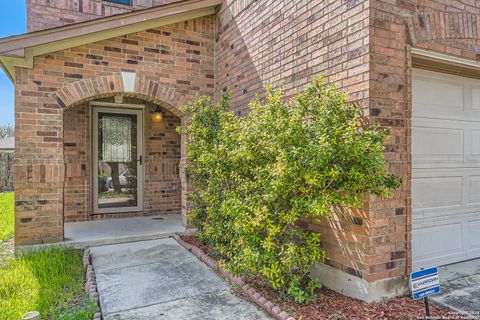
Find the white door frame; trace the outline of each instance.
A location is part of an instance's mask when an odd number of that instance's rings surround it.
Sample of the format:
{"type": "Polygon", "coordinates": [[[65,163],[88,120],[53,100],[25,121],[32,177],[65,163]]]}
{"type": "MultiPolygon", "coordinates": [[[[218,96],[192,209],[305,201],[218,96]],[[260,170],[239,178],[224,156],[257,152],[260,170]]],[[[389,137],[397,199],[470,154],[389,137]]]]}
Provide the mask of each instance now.
{"type": "Polygon", "coordinates": [[[144,163],[145,159],[144,154],[144,116],[143,105],[124,105],[92,102],[91,104],[91,142],[92,148],[91,152],[92,156],[91,162],[92,162],[91,180],[92,214],[102,214],[115,213],[136,212],[143,211],[144,187],[144,163]],[[133,207],[103,208],[99,208],[98,201],[98,128],[98,113],[127,114],[137,116],[137,202],[137,206],[133,207]],[[139,157],[142,157],[142,163],[138,162],[139,157]]]}

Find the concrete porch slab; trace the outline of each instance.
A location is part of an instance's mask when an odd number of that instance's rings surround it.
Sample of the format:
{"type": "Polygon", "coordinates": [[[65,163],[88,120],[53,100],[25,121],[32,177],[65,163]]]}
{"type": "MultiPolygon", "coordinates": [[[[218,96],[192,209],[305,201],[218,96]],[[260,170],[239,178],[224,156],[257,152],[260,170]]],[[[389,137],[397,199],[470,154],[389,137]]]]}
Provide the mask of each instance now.
{"type": "Polygon", "coordinates": [[[159,239],[172,236],[177,233],[180,233],[185,231],[181,215],[175,214],[167,215],[114,219],[94,221],[69,223],[65,223],[65,245],[72,245],[77,248],[84,248],[88,246],[94,246],[123,243],[138,241],[159,239]]]}

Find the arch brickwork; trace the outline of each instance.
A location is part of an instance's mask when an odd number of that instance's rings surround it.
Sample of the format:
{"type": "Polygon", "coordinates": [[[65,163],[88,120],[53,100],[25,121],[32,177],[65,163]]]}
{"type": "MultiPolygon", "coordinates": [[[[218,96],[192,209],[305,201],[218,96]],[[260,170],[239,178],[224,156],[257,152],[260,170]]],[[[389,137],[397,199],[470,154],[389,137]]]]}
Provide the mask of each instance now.
{"type": "Polygon", "coordinates": [[[109,76],[101,76],[85,79],[70,83],[59,89],[56,93],[58,105],[63,109],[67,109],[90,100],[112,96],[119,94],[131,96],[160,105],[179,117],[181,117],[180,108],[187,100],[184,94],[180,93],[174,88],[161,83],[142,75],[134,74],[133,84],[126,88],[127,77],[121,73],[109,76]]]}

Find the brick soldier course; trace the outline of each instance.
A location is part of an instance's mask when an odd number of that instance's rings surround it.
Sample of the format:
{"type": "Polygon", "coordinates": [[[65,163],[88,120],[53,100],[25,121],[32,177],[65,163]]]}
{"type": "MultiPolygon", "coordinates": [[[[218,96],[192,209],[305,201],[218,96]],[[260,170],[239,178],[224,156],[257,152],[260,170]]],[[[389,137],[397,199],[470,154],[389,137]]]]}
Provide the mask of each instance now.
{"type": "MultiPolygon", "coordinates": [[[[366,198],[364,210],[336,212],[330,221],[311,221],[305,227],[320,231],[330,260],[313,271],[326,285],[360,299],[371,301],[406,293],[405,276],[412,270],[411,237],[412,224],[411,193],[411,145],[412,67],[422,64],[412,48],[431,50],[439,53],[477,61],[480,50],[480,4],[475,1],[339,0],[284,1],[270,0],[221,0],[214,14],[178,22],[34,56],[32,66],[15,66],[16,158],[15,163],[16,215],[16,244],[21,245],[62,241],[64,221],[83,221],[91,219],[89,104],[92,100],[113,101],[113,96],[121,94],[132,101],[147,103],[145,130],[146,157],[145,214],[187,211],[186,195],[188,191],[187,176],[176,166],[184,160],[185,149],[182,139],[173,129],[182,121],[178,108],[198,94],[219,98],[224,90],[231,90],[232,110],[240,114],[248,112],[247,103],[258,93],[263,94],[263,84],[270,83],[278,87],[282,82],[289,97],[317,75],[324,74],[327,81],[335,82],[341,90],[350,94],[350,99],[366,107],[365,112],[372,122],[379,123],[391,129],[385,153],[391,171],[404,178],[403,186],[389,199],[366,198]],[[153,129],[147,117],[158,104],[164,112],[164,127],[153,129]],[[124,88],[125,74],[135,74],[134,90],[124,88]],[[158,194],[166,195],[160,202],[158,194]]],[[[134,0],[132,7],[96,0],[27,0],[29,32],[96,19],[120,13],[126,17],[148,11],[143,9],[160,5],[162,9],[174,6],[173,1],[134,0]]],[[[189,0],[178,3],[200,3],[200,0],[189,0]]],[[[99,220],[109,216],[94,216],[99,220]]]]}

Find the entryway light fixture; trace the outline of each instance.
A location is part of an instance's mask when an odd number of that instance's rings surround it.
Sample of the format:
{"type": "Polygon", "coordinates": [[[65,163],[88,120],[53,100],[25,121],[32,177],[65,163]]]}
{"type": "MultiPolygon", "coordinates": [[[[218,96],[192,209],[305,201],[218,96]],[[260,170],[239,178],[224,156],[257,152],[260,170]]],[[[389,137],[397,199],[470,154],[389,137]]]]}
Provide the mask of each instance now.
{"type": "Polygon", "coordinates": [[[153,122],[161,122],[163,119],[163,114],[161,109],[160,106],[157,106],[153,114],[152,119],[153,122]]]}

